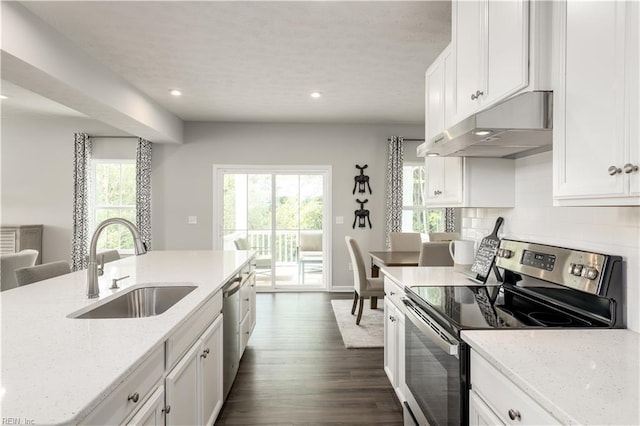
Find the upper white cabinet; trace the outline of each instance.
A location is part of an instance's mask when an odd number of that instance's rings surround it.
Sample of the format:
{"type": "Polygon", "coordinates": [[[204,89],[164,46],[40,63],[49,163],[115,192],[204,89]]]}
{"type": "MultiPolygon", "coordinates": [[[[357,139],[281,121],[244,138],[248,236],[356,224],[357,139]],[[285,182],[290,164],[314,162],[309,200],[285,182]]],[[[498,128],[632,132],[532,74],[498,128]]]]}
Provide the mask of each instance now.
{"type": "Polygon", "coordinates": [[[454,70],[453,57],[450,44],[433,63],[426,72],[425,79],[425,131],[426,139],[429,140],[443,131],[452,124],[454,105],[454,70]]]}
{"type": "Polygon", "coordinates": [[[556,81],[554,100],[553,162],[554,166],[554,204],[559,205],[640,205],[640,171],[640,137],[638,129],[640,118],[638,103],[640,96],[638,58],[640,54],[638,29],[640,5],[636,2],[622,1],[580,2],[555,2],[554,19],[554,77],[556,81]]]}
{"type": "Polygon", "coordinates": [[[515,160],[497,158],[447,157],[425,157],[426,170],[425,203],[430,207],[515,207],[515,160]]]}
{"type": "Polygon", "coordinates": [[[479,110],[520,90],[529,84],[529,2],[525,0],[500,1],[485,0],[483,1],[454,1],[452,5],[452,26],[453,52],[455,59],[455,121],[460,121],[479,110]]]}

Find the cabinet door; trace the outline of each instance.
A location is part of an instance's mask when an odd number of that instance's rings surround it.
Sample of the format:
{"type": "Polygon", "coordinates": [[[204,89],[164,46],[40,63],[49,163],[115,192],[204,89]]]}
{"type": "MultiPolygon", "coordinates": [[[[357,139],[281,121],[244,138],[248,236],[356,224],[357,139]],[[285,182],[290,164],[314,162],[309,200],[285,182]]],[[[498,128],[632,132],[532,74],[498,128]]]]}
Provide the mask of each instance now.
{"type": "Polygon", "coordinates": [[[456,84],[455,121],[460,121],[476,111],[480,103],[475,97],[476,93],[482,90],[481,85],[482,77],[480,73],[485,52],[483,47],[485,43],[482,35],[484,27],[483,14],[485,7],[485,1],[454,1],[452,5],[453,21],[453,40],[455,51],[456,84]]]}
{"type": "Polygon", "coordinates": [[[223,404],[223,355],[222,350],[223,344],[222,323],[223,319],[220,315],[203,335],[201,339],[200,363],[201,369],[200,375],[201,385],[202,412],[201,417],[209,426],[213,424],[223,404]]]}
{"type": "Polygon", "coordinates": [[[461,157],[426,157],[427,188],[427,192],[425,196],[426,205],[440,205],[445,203],[449,205],[453,205],[462,203],[463,199],[462,187],[463,161],[461,157]]]}
{"type": "Polygon", "coordinates": [[[130,426],[157,426],[164,425],[164,414],[165,400],[164,386],[159,386],[156,390],[140,409],[127,424],[130,426]]]}
{"type": "Polygon", "coordinates": [[[396,354],[397,376],[396,390],[399,400],[403,401],[406,393],[405,364],[405,320],[404,313],[398,309],[396,312],[397,314],[397,349],[396,354]]]}
{"type": "Polygon", "coordinates": [[[196,343],[190,348],[182,359],[167,376],[165,381],[166,401],[167,408],[170,407],[170,411],[166,415],[166,425],[192,425],[201,424],[199,412],[199,397],[198,364],[200,357],[200,344],[196,343]]]}
{"type": "Polygon", "coordinates": [[[610,175],[608,171],[610,167],[619,168],[625,164],[625,106],[624,81],[625,59],[624,55],[625,1],[579,2],[570,1],[557,4],[559,42],[555,43],[560,49],[556,56],[560,65],[556,73],[559,90],[554,90],[554,193],[555,197],[578,198],[593,198],[625,195],[625,173],[610,175]]]}
{"type": "Polygon", "coordinates": [[[487,6],[487,17],[488,29],[486,33],[487,40],[486,61],[486,82],[484,86],[483,95],[479,98],[482,104],[487,104],[504,98],[527,86],[528,82],[529,58],[529,35],[528,0],[512,0],[510,1],[488,1],[487,6]]]}
{"type": "MultiPolygon", "coordinates": [[[[626,57],[628,61],[627,84],[628,90],[625,91],[630,94],[627,98],[627,102],[629,129],[629,158],[628,163],[634,166],[640,166],[640,120],[637,118],[640,117],[640,29],[640,3],[636,2],[631,2],[626,5],[629,9],[626,25],[629,43],[626,57]]],[[[629,174],[630,182],[630,194],[636,197],[640,197],[640,170],[629,174]]]]}
{"type": "Polygon", "coordinates": [[[479,397],[472,389],[469,393],[469,426],[489,426],[502,425],[504,424],[493,412],[479,397]]]}
{"type": "Polygon", "coordinates": [[[433,63],[426,74],[425,87],[426,88],[425,119],[426,127],[425,131],[427,141],[440,133],[444,130],[445,123],[444,118],[445,73],[445,65],[443,61],[433,63]]]}
{"type": "Polygon", "coordinates": [[[396,310],[392,303],[385,298],[384,301],[384,369],[393,387],[397,387],[397,343],[397,315],[396,310]]]}

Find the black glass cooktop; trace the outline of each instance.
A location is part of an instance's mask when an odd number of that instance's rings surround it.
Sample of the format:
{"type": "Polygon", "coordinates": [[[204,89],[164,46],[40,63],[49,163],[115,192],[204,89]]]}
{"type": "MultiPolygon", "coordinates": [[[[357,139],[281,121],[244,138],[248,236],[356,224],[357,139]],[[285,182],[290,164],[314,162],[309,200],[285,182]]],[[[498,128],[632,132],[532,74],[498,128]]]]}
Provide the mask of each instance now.
{"type": "Polygon", "coordinates": [[[520,293],[512,286],[421,286],[407,287],[407,296],[445,327],[455,334],[464,329],[522,328],[543,327],[606,327],[607,323],[600,323],[592,319],[583,317],[573,312],[568,312],[558,307],[535,300],[520,293]]]}

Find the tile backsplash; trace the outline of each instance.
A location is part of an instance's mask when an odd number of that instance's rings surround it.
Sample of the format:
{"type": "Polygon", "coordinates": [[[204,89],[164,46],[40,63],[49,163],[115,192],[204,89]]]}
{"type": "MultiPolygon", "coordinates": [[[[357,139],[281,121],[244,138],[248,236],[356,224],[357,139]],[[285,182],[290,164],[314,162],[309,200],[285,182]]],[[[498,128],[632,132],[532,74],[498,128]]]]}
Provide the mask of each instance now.
{"type": "Polygon", "coordinates": [[[552,202],[552,154],[548,152],[516,160],[516,207],[511,209],[471,208],[462,209],[461,216],[462,238],[478,241],[492,231],[497,217],[502,216],[505,220],[498,236],[504,237],[622,256],[626,263],[627,309],[627,327],[640,333],[640,207],[553,207],[552,202]]]}

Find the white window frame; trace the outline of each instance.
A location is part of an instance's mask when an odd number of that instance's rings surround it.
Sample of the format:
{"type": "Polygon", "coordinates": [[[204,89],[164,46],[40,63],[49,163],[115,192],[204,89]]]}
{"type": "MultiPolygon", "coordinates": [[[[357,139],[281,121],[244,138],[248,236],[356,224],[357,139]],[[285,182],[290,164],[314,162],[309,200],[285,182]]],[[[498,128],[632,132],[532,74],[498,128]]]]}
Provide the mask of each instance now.
{"type": "MultiPolygon", "coordinates": [[[[98,224],[97,213],[99,209],[124,210],[131,210],[132,207],[134,212],[136,212],[136,205],[98,205],[96,201],[97,187],[97,166],[101,164],[118,164],[122,165],[127,164],[133,164],[135,167],[136,161],[132,159],[91,159],[91,182],[89,209],[89,219],[90,233],[94,232],[98,224]]],[[[134,255],[134,247],[130,248],[119,248],[117,249],[121,255],[134,255]]]]}

